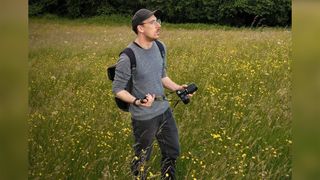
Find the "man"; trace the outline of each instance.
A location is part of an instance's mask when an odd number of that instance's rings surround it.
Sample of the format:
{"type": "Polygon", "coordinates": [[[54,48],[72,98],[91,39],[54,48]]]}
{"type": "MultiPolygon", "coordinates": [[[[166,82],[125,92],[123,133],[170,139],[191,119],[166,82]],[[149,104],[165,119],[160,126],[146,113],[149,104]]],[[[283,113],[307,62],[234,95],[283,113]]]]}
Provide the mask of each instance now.
{"type": "Polygon", "coordinates": [[[160,51],[155,41],[159,38],[161,26],[161,21],[158,19],[159,11],[152,11],[145,9],[140,9],[134,15],[132,19],[132,29],[137,35],[136,39],[127,46],[134,51],[136,59],[136,68],[132,78],[133,86],[131,94],[125,88],[131,76],[131,70],[129,57],[126,54],[122,53],[116,66],[115,78],[113,82],[113,92],[117,97],[126,102],[130,103],[129,111],[130,111],[132,118],[133,133],[135,140],[134,148],[135,154],[131,169],[134,175],[140,179],[144,179],[146,174],[145,169],[143,165],[150,157],[151,152],[154,139],[156,138],[160,147],[162,156],[161,169],[161,177],[164,179],[175,179],[175,168],[176,160],[180,152],[177,127],[167,100],[164,95],[164,87],[172,91],[182,90],[188,86],[184,85],[178,85],[169,78],[166,73],[165,62],[165,58],[162,58],[160,51]]]}

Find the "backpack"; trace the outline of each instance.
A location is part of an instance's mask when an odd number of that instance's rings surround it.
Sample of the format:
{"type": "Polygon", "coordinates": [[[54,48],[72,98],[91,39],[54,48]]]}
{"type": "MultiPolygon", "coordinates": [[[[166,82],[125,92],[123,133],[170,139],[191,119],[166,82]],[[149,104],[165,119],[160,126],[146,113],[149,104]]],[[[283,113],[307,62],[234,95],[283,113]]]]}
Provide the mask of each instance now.
{"type": "MultiPolygon", "coordinates": [[[[131,93],[133,84],[132,81],[133,76],[136,66],[136,59],[134,53],[132,49],[128,47],[129,48],[124,49],[119,55],[119,58],[121,54],[124,53],[128,56],[130,60],[131,76],[125,89],[126,90],[130,93],[131,93]]],[[[130,104],[116,97],[115,96],[115,101],[118,107],[119,108],[123,111],[128,112],[130,104]]],[[[112,65],[107,68],[107,75],[109,80],[114,81],[115,74],[116,64],[112,65]]],[[[165,53],[163,45],[157,40],[155,40],[156,43],[160,51],[161,56],[163,60],[163,65],[164,63],[165,53]]]]}

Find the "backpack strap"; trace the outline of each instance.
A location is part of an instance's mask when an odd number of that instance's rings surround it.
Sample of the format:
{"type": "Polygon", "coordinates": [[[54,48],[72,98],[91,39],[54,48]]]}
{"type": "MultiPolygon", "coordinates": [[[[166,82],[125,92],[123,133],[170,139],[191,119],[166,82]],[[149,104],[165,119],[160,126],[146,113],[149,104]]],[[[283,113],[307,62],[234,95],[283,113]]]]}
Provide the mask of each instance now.
{"type": "Polygon", "coordinates": [[[157,40],[155,40],[156,43],[160,51],[160,53],[162,57],[163,62],[162,63],[164,69],[165,67],[165,60],[164,62],[165,58],[165,52],[163,44],[157,40]]]}
{"type": "MultiPolygon", "coordinates": [[[[136,60],[133,50],[131,48],[127,48],[123,50],[119,55],[119,56],[123,53],[127,55],[129,57],[130,61],[130,66],[131,70],[136,68],[136,60]]],[[[131,73],[132,74],[133,74],[132,70],[131,73]]]]}
{"type": "Polygon", "coordinates": [[[157,40],[155,40],[156,43],[160,51],[161,55],[164,60],[165,57],[165,52],[164,47],[161,42],[160,42],[157,40]]]}

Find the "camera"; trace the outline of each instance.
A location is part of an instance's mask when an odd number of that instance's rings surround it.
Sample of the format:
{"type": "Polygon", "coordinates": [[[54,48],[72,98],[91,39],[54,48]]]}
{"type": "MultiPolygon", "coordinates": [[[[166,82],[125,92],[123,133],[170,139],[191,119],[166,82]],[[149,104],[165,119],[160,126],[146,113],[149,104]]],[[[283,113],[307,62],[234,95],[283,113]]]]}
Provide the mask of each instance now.
{"type": "Polygon", "coordinates": [[[190,102],[190,98],[189,100],[188,94],[192,94],[193,93],[196,91],[197,91],[198,87],[193,83],[190,83],[187,87],[186,89],[182,90],[181,90],[176,91],[176,93],[180,98],[183,102],[184,104],[188,104],[190,102]]]}

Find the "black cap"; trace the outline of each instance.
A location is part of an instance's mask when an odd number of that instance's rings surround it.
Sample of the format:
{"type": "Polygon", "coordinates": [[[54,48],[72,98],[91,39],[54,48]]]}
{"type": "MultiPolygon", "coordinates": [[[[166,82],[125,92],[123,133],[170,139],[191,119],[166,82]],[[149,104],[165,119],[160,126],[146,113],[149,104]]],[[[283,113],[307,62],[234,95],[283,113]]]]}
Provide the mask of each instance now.
{"type": "Polygon", "coordinates": [[[153,15],[155,15],[158,19],[161,13],[161,11],[159,10],[151,11],[147,9],[141,9],[137,11],[132,18],[132,29],[137,35],[137,26],[141,24],[143,21],[147,19],[153,15]]]}

